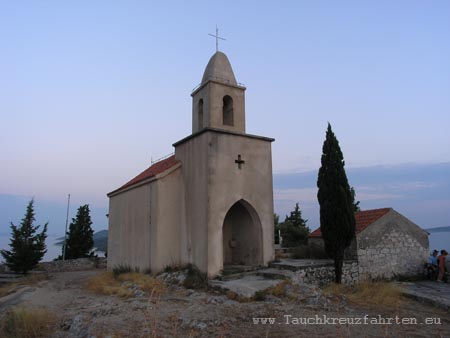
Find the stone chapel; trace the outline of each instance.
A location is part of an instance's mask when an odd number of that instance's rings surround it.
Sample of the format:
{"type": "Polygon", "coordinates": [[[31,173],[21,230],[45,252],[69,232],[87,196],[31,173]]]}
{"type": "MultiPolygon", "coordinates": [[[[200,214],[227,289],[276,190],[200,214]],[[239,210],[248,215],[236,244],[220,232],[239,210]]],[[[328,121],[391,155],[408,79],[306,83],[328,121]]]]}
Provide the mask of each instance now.
{"type": "Polygon", "coordinates": [[[274,257],[272,158],[271,153],[271,143],[275,139],[246,134],[245,113],[245,87],[237,82],[227,56],[219,51],[212,56],[207,65],[200,84],[192,93],[192,134],[174,143],[174,155],[155,163],[124,185],[108,194],[109,206],[108,270],[118,265],[125,265],[145,271],[159,272],[168,266],[178,266],[191,263],[211,277],[218,275],[225,265],[267,265],[274,257]]]}

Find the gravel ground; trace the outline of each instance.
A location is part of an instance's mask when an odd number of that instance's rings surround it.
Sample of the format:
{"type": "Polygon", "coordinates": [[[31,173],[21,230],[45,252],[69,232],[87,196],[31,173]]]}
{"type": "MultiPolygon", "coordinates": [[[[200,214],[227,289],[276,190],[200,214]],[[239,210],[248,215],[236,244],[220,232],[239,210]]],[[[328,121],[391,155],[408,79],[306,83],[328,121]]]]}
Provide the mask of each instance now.
{"type": "MultiPolygon", "coordinates": [[[[218,291],[197,291],[188,289],[176,284],[168,283],[168,291],[158,299],[152,298],[144,292],[135,292],[135,297],[126,299],[113,296],[104,296],[93,294],[85,289],[86,280],[104,271],[92,270],[90,271],[55,273],[49,279],[27,287],[22,287],[12,294],[0,299],[0,313],[4,314],[7,310],[17,306],[45,308],[55,316],[57,324],[52,337],[86,338],[159,337],[415,337],[450,337],[450,315],[446,311],[410,300],[404,300],[398,307],[365,306],[349,303],[344,296],[325,296],[320,289],[302,284],[293,296],[280,298],[269,296],[263,301],[238,301],[230,299],[218,291]],[[254,318],[274,318],[276,322],[263,324],[262,320],[254,318]],[[439,323],[424,324],[428,317],[439,323]],[[342,323],[353,318],[354,324],[342,323]],[[410,323],[398,324],[402,320],[410,323]],[[378,324],[371,323],[376,319],[378,324]]],[[[159,277],[165,281],[177,281],[179,276],[165,275],[159,277]]]]}

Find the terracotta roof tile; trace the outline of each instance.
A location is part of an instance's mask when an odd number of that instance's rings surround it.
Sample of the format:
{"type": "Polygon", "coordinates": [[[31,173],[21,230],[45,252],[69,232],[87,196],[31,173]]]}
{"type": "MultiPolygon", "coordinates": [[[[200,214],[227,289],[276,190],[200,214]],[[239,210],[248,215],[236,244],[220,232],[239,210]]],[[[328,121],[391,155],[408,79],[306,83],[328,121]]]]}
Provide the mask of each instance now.
{"type": "MultiPolygon", "coordinates": [[[[391,210],[391,208],[382,208],[380,209],[376,209],[361,211],[355,213],[355,223],[356,221],[355,227],[356,233],[360,233],[360,232],[383,216],[391,210]]],[[[322,237],[320,227],[309,234],[309,237],[322,237]]]]}
{"type": "Polygon", "coordinates": [[[142,181],[148,179],[157,175],[165,171],[170,168],[179,163],[179,161],[175,159],[175,154],[169,157],[153,164],[148,168],[128,182],[119,188],[110,193],[110,194],[125,188],[129,187],[142,181]]]}

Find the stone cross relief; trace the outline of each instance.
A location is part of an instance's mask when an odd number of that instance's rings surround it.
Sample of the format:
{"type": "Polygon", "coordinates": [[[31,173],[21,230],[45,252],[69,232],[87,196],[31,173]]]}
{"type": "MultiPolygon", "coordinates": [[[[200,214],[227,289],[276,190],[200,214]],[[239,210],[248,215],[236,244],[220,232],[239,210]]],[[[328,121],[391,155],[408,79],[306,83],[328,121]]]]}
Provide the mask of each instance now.
{"type": "Polygon", "coordinates": [[[243,164],[245,164],[245,162],[243,159],[242,161],[241,154],[238,154],[238,159],[235,160],[235,163],[238,164],[238,169],[241,169],[243,164]]]}

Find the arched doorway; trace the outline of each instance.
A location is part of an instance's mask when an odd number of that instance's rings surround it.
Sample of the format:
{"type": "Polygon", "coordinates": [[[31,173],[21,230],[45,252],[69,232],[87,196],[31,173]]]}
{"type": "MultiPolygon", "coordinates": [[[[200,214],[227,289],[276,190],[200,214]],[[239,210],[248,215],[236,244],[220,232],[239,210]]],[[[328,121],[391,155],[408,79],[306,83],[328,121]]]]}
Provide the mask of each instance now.
{"type": "Polygon", "coordinates": [[[247,201],[241,200],[233,205],[226,214],[223,225],[223,253],[224,265],[258,265],[262,264],[262,233],[260,220],[254,208],[247,201]]]}

